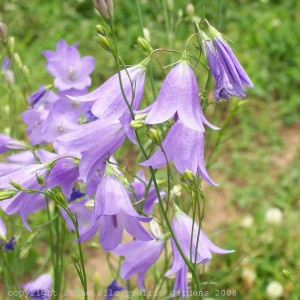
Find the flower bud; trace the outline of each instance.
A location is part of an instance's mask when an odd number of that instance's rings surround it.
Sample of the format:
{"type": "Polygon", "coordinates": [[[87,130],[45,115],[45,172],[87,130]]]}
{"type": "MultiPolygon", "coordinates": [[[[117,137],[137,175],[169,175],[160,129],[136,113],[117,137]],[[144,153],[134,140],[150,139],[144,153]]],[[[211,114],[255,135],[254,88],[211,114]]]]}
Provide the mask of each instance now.
{"type": "Polygon", "coordinates": [[[283,294],[284,290],[282,284],[276,281],[272,281],[267,285],[266,292],[267,296],[272,299],[280,298],[283,294]]]}
{"type": "Polygon", "coordinates": [[[96,25],[96,29],[99,34],[103,36],[107,36],[107,33],[105,27],[101,25],[96,25]]]}
{"type": "Polygon", "coordinates": [[[40,176],[36,174],[36,178],[38,183],[42,186],[44,186],[45,182],[43,178],[40,176]]]}
{"type": "Polygon", "coordinates": [[[23,65],[22,68],[22,70],[21,70],[24,77],[28,82],[30,79],[30,73],[29,68],[25,65],[23,65]]]}
{"type": "Polygon", "coordinates": [[[97,38],[97,39],[99,43],[103,48],[109,52],[112,52],[112,49],[110,41],[108,37],[102,35],[98,35],[97,38]]]}
{"type": "Polygon", "coordinates": [[[10,54],[13,54],[15,47],[15,41],[14,37],[10,37],[8,40],[8,45],[7,43],[8,50],[10,54]]]}
{"type": "Polygon", "coordinates": [[[113,12],[113,1],[111,0],[93,0],[94,5],[95,7],[106,21],[109,23],[110,23],[112,18],[113,12]]]}
{"type": "Polygon", "coordinates": [[[194,16],[195,12],[195,8],[193,4],[189,3],[186,8],[187,15],[192,18],[194,16]]]}
{"type": "Polygon", "coordinates": [[[0,22],[0,39],[4,42],[8,41],[7,40],[7,27],[4,23],[0,22]]]}
{"type": "Polygon", "coordinates": [[[139,37],[137,41],[139,46],[140,46],[140,48],[148,54],[150,54],[153,50],[153,49],[145,38],[139,37]]]}
{"type": "Polygon", "coordinates": [[[167,0],[167,5],[169,10],[172,11],[174,10],[174,1],[172,0],[167,0]]]}
{"type": "Polygon", "coordinates": [[[0,201],[3,200],[9,199],[13,197],[17,194],[17,191],[13,190],[1,190],[0,193],[0,201]]]}
{"type": "Polygon", "coordinates": [[[9,85],[13,85],[15,82],[15,77],[13,71],[9,70],[5,70],[4,73],[4,78],[5,82],[9,85]]]}
{"type": "Polygon", "coordinates": [[[77,254],[73,254],[72,253],[71,258],[74,264],[78,264],[80,260],[79,259],[79,258],[77,254]]]}
{"type": "Polygon", "coordinates": [[[151,37],[150,32],[148,28],[143,28],[143,33],[144,37],[149,44],[151,43],[151,37]]]}
{"type": "Polygon", "coordinates": [[[181,174],[180,179],[184,182],[194,182],[195,178],[194,174],[191,170],[187,169],[181,174]]]}
{"type": "Polygon", "coordinates": [[[181,196],[181,193],[182,189],[181,185],[177,184],[179,185],[175,185],[171,191],[171,195],[175,197],[176,195],[177,197],[181,196]]]}
{"type": "Polygon", "coordinates": [[[291,276],[289,271],[287,270],[282,270],[282,276],[287,279],[291,280],[291,276]]]}
{"type": "Polygon", "coordinates": [[[161,239],[162,235],[158,224],[156,221],[152,220],[150,223],[150,229],[151,233],[156,240],[161,239]]]}
{"type": "Polygon", "coordinates": [[[130,127],[134,129],[138,129],[143,127],[145,125],[145,121],[143,120],[132,120],[130,124],[130,127]]]}
{"type": "Polygon", "coordinates": [[[15,140],[10,140],[5,144],[8,149],[13,150],[24,150],[28,149],[28,147],[25,142],[23,142],[15,140]]]}
{"type": "Polygon", "coordinates": [[[153,143],[159,146],[160,144],[161,146],[161,139],[159,133],[156,129],[152,128],[149,128],[147,132],[148,137],[151,139],[153,143]]]}
{"type": "Polygon", "coordinates": [[[22,67],[22,62],[20,57],[18,53],[14,53],[13,56],[13,58],[17,66],[17,67],[21,69],[22,67]]]}
{"type": "Polygon", "coordinates": [[[11,185],[18,190],[23,190],[23,187],[19,184],[13,181],[8,182],[11,184],[9,185],[11,185]]]}
{"type": "Polygon", "coordinates": [[[100,274],[96,272],[93,277],[93,290],[95,295],[97,295],[100,289],[100,274]]]}

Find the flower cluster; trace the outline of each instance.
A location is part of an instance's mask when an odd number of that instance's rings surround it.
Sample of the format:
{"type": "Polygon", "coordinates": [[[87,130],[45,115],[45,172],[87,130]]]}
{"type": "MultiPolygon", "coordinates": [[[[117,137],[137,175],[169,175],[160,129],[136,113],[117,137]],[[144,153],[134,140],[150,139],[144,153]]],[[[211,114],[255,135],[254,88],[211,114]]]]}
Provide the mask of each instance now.
{"type": "MultiPolygon", "coordinates": [[[[100,87],[89,93],[88,89],[91,85],[91,74],[94,68],[94,57],[80,57],[76,44],[69,46],[61,40],[54,51],[44,51],[47,71],[54,77],[54,85],[42,86],[28,98],[28,109],[22,113],[22,119],[26,123],[31,145],[17,141],[6,135],[0,134],[0,154],[14,149],[19,152],[6,156],[6,162],[0,165],[0,206],[7,215],[17,214],[21,216],[24,226],[30,230],[27,218],[29,214],[46,209],[53,200],[61,207],[61,214],[69,230],[78,233],[77,243],[88,241],[99,231],[99,243],[104,250],[125,257],[120,268],[120,277],[125,281],[137,273],[139,289],[144,290],[144,279],[149,269],[160,257],[163,251],[168,251],[167,242],[172,241],[173,264],[165,276],[175,275],[174,292],[181,291],[184,295],[188,290],[188,270],[191,266],[209,263],[213,253],[226,254],[234,251],[224,250],[213,244],[196,222],[177,208],[169,233],[161,233],[158,224],[154,221],[157,202],[165,218],[174,198],[169,191],[161,191],[155,176],[155,169],[173,164],[181,179],[188,174],[188,180],[183,180],[183,185],[192,191],[192,184],[203,180],[213,186],[217,186],[206,170],[204,150],[206,129],[220,130],[217,126],[210,123],[204,115],[196,75],[187,50],[182,53],[182,57],[169,72],[163,82],[157,97],[150,106],[140,110],[140,104],[144,98],[147,69],[150,57],[135,66],[125,67],[106,81],[100,87]],[[139,165],[149,168],[152,178],[148,181],[143,170],[130,174],[135,179],[130,182],[126,176],[128,171],[120,167],[113,155],[124,143],[127,138],[143,150],[145,159],[139,165]],[[143,149],[135,124],[138,117],[142,128],[146,127],[153,143],[149,154],[143,149]],[[122,244],[124,228],[133,240],[122,244]],[[162,128],[163,134],[159,134],[156,128],[162,128]]],[[[203,42],[203,50],[215,81],[214,95],[217,101],[221,98],[229,100],[230,96],[245,97],[244,85],[253,86],[248,76],[221,35],[210,26],[214,39],[209,39],[204,33],[199,32],[203,42]]],[[[23,287],[35,299],[37,292],[50,290],[52,283],[51,275],[44,274],[23,287]]],[[[97,8],[110,25],[113,8],[111,1],[94,1],[97,8]]],[[[5,242],[6,230],[0,218],[0,238],[5,242]]],[[[108,289],[119,291],[123,289],[114,281],[108,289]]],[[[2,68],[6,73],[9,69],[9,62],[5,61],[2,68]]],[[[13,247],[14,241],[9,241],[4,247],[13,247]]]]}

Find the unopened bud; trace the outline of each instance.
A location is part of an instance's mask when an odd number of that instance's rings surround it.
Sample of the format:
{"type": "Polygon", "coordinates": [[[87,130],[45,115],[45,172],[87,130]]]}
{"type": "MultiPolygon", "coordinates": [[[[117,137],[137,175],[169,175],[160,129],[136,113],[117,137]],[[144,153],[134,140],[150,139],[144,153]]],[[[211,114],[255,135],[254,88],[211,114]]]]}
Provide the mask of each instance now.
{"type": "Polygon", "coordinates": [[[143,127],[145,125],[145,121],[143,120],[132,120],[130,124],[130,127],[134,129],[138,129],[143,127]]]}
{"type": "Polygon", "coordinates": [[[16,63],[17,67],[21,69],[22,67],[22,62],[20,57],[18,53],[14,53],[13,56],[14,62],[16,63]]]}
{"type": "Polygon", "coordinates": [[[42,186],[44,186],[45,182],[43,178],[40,176],[36,174],[36,178],[38,183],[42,186]]]}
{"type": "Polygon", "coordinates": [[[96,29],[99,34],[103,36],[107,36],[107,33],[105,27],[101,25],[96,25],[96,29]]]}
{"type": "Polygon", "coordinates": [[[113,14],[113,1],[111,0],[93,0],[93,1],[95,7],[106,21],[108,22],[106,23],[111,23],[111,21],[113,14]]]}
{"type": "Polygon", "coordinates": [[[171,193],[173,196],[177,196],[177,197],[181,196],[182,189],[181,185],[175,185],[171,191],[171,193]]]}
{"type": "Polygon", "coordinates": [[[97,38],[98,41],[101,46],[106,50],[110,52],[112,52],[112,49],[110,41],[108,37],[102,35],[98,35],[97,38]]]}
{"type": "Polygon", "coordinates": [[[290,280],[291,278],[290,272],[287,270],[282,270],[282,276],[285,278],[290,280]]]}
{"type": "Polygon", "coordinates": [[[15,41],[14,37],[10,37],[8,40],[8,45],[7,43],[8,50],[10,54],[13,54],[15,47],[15,41]]]}
{"type": "Polygon", "coordinates": [[[8,149],[13,150],[24,150],[28,149],[28,147],[25,142],[14,140],[10,140],[5,144],[8,149]]]}
{"type": "Polygon", "coordinates": [[[150,32],[148,28],[143,28],[143,33],[144,37],[149,44],[151,43],[151,36],[150,32]]]}
{"type": "Polygon", "coordinates": [[[25,65],[23,65],[22,68],[22,73],[25,79],[28,81],[30,80],[30,73],[29,68],[25,65]]]}
{"type": "Polygon", "coordinates": [[[79,259],[79,258],[77,254],[73,254],[72,253],[71,258],[74,264],[78,264],[80,260],[79,259]]]}
{"type": "Polygon", "coordinates": [[[18,190],[23,190],[23,187],[19,184],[13,181],[8,182],[11,184],[9,185],[11,185],[18,190]]]}
{"type": "Polygon", "coordinates": [[[178,11],[178,17],[180,20],[183,16],[183,11],[184,10],[180,9],[178,11]]]}
{"type": "Polygon", "coordinates": [[[174,7],[174,1],[172,0],[167,0],[167,5],[169,10],[172,11],[173,11],[174,7]]]}
{"type": "Polygon", "coordinates": [[[0,39],[4,42],[8,41],[7,40],[7,27],[4,23],[0,22],[0,39]]]}
{"type": "Polygon", "coordinates": [[[157,239],[161,239],[162,235],[158,224],[156,221],[152,220],[150,223],[150,230],[152,234],[155,238],[155,239],[159,240],[157,239]]]}
{"type": "Polygon", "coordinates": [[[0,193],[0,201],[3,200],[9,199],[13,197],[17,194],[17,191],[13,190],[1,190],[0,193]]]}
{"type": "Polygon", "coordinates": [[[195,178],[194,174],[191,170],[187,169],[181,174],[180,179],[184,182],[194,182],[195,178]]]}
{"type": "Polygon", "coordinates": [[[137,41],[139,46],[140,46],[142,50],[146,52],[148,54],[150,54],[153,50],[153,49],[145,38],[139,37],[137,41]]]}
{"type": "Polygon", "coordinates": [[[24,248],[20,251],[19,258],[22,260],[26,259],[28,257],[29,251],[30,249],[27,247],[24,248]]]}
{"type": "Polygon", "coordinates": [[[189,3],[186,8],[187,15],[190,17],[193,17],[195,13],[195,8],[193,4],[189,3]]]}
{"type": "Polygon", "coordinates": [[[156,129],[152,128],[149,128],[147,132],[148,137],[157,145],[161,145],[161,139],[159,133],[156,129]]]}
{"type": "Polygon", "coordinates": [[[94,275],[93,280],[93,286],[94,294],[97,295],[100,289],[100,274],[96,272],[94,275]]]}

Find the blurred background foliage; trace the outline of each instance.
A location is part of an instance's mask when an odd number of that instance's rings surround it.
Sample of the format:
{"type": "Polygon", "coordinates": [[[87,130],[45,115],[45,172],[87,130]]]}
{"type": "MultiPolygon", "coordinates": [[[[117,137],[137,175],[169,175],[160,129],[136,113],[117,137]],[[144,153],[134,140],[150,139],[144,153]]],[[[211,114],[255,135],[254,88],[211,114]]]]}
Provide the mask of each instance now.
{"type": "MultiPolygon", "coordinates": [[[[300,102],[299,92],[300,84],[300,30],[300,2],[296,0],[212,0],[194,1],[195,14],[201,18],[205,17],[233,41],[232,47],[254,83],[255,89],[249,89],[247,102],[240,106],[238,113],[231,122],[225,137],[228,141],[218,149],[213,168],[213,178],[223,186],[216,193],[207,187],[209,203],[207,225],[209,231],[220,230],[227,235],[222,240],[222,246],[237,249],[237,254],[232,257],[218,257],[203,278],[209,281],[218,281],[218,285],[225,289],[236,289],[239,295],[236,299],[267,299],[266,290],[269,283],[276,280],[284,286],[283,299],[296,299],[296,293],[290,283],[281,276],[281,269],[289,269],[296,282],[300,282],[299,229],[296,225],[299,219],[300,181],[299,124],[300,102]],[[283,215],[283,221],[276,225],[266,219],[266,212],[273,207],[280,208],[283,215]],[[221,271],[223,277],[215,278],[213,270],[221,271]]],[[[93,55],[96,59],[96,68],[92,76],[94,88],[103,82],[107,77],[115,72],[114,60],[97,44],[95,27],[101,20],[92,5],[92,1],[82,0],[33,0],[29,1],[13,0],[0,0],[0,20],[8,25],[10,35],[16,37],[16,48],[25,64],[31,68],[33,90],[37,89],[39,84],[48,85],[53,80],[44,67],[45,61],[41,53],[44,49],[54,49],[58,39],[64,39],[70,44],[78,42],[81,55],[93,55]]],[[[166,35],[166,25],[163,11],[164,0],[140,0],[145,26],[150,30],[153,48],[172,46],[178,50],[182,49],[186,40],[194,31],[193,24],[185,11],[188,1],[174,0],[174,9],[168,12],[174,17],[174,25],[178,20],[178,14],[182,14],[182,20],[177,25],[174,37],[170,39],[166,35]]],[[[145,55],[137,47],[137,38],[142,35],[139,18],[134,1],[115,0],[115,14],[122,55],[128,64],[139,63],[145,55]]],[[[0,81],[0,105],[17,103],[13,116],[1,111],[0,130],[16,129],[15,121],[18,117],[17,113],[25,109],[25,103],[17,90],[12,99],[6,92],[5,83],[0,81]]],[[[235,107],[237,100],[233,99],[229,103],[220,102],[216,119],[208,118],[219,126],[225,117],[235,107]]],[[[26,131],[24,125],[17,128],[15,135],[20,136],[26,131]]],[[[161,75],[155,77],[158,89],[162,79],[161,75]]],[[[4,48],[0,48],[0,54],[3,59],[6,54],[4,48]]],[[[212,141],[217,137],[217,133],[212,133],[212,141]]],[[[30,258],[35,258],[31,251],[30,258]]]]}

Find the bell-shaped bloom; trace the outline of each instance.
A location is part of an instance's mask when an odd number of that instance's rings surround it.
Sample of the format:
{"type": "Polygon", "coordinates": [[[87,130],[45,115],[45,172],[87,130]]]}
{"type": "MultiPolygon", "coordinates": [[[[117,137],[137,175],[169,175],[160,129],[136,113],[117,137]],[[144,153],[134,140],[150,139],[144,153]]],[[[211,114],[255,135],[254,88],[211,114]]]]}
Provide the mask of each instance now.
{"type": "Polygon", "coordinates": [[[246,96],[245,85],[250,87],[254,87],[249,77],[239,62],[231,49],[221,35],[216,36],[213,41],[207,40],[205,43],[205,51],[207,60],[213,76],[215,79],[215,85],[214,96],[217,101],[222,98],[229,100],[231,96],[242,98],[246,96]]]}
{"type": "Polygon", "coordinates": [[[172,118],[177,113],[179,117],[186,126],[192,129],[204,132],[204,128],[203,123],[214,129],[219,129],[208,122],[204,116],[200,104],[200,99],[197,81],[194,73],[187,61],[181,61],[168,74],[163,83],[158,96],[154,103],[149,107],[140,111],[141,113],[148,112],[148,115],[144,121],[148,124],[157,124],[162,123],[172,118]]]}
{"type": "MultiPolygon", "coordinates": [[[[149,182],[146,178],[144,173],[141,169],[137,174],[132,184],[133,190],[133,198],[135,202],[139,203],[145,213],[149,215],[152,213],[153,208],[154,204],[158,202],[158,198],[154,185],[152,184],[149,189],[147,195],[146,199],[143,199],[149,182]]],[[[161,199],[165,196],[165,192],[160,192],[161,199]]]]}
{"type": "Polygon", "coordinates": [[[105,168],[105,162],[123,143],[126,137],[126,136],[119,121],[111,121],[104,119],[106,120],[98,120],[81,126],[76,130],[62,136],[58,137],[57,141],[70,151],[80,152],[82,156],[79,169],[81,178],[85,182],[96,173],[99,169],[103,171],[105,168]]]}
{"type": "MultiPolygon", "coordinates": [[[[173,161],[176,169],[179,173],[183,173],[187,169],[191,171],[196,175],[199,174],[205,181],[214,186],[217,185],[209,176],[205,166],[204,157],[204,132],[194,130],[188,127],[180,120],[179,120],[173,124],[162,144],[162,146],[166,154],[168,161],[169,162],[173,161]]],[[[167,163],[166,159],[160,147],[154,154],[154,155],[140,165],[150,167],[151,166],[156,169],[165,166],[167,163]]]]}
{"type": "Polygon", "coordinates": [[[120,272],[121,277],[123,280],[127,280],[135,274],[138,274],[138,285],[141,290],[144,290],[144,278],[146,274],[149,269],[159,258],[164,248],[164,242],[161,240],[156,240],[154,239],[150,241],[143,241],[135,240],[132,242],[120,245],[111,252],[121,256],[126,256],[122,264],[120,272]]]}
{"type": "Polygon", "coordinates": [[[60,112],[53,109],[48,115],[43,128],[42,132],[42,136],[44,140],[50,143],[53,142],[60,136],[73,131],[77,129],[79,127],[78,125],[71,122],[65,118],[64,114],[60,112]]]}
{"type": "Polygon", "coordinates": [[[91,85],[91,80],[90,75],[94,69],[94,58],[90,56],[80,57],[80,54],[77,48],[77,44],[71,45],[73,46],[68,46],[66,42],[60,39],[56,46],[56,51],[44,51],[43,53],[47,60],[46,67],[50,74],[55,78],[54,85],[59,91],[64,91],[72,89],[83,90],[91,85]]]}
{"type": "Polygon", "coordinates": [[[27,99],[28,102],[31,106],[36,108],[41,106],[45,109],[50,110],[53,106],[53,105],[59,98],[54,92],[45,87],[41,85],[39,86],[39,90],[35,92],[30,96],[27,99]]]}
{"type": "Polygon", "coordinates": [[[26,293],[26,295],[30,297],[34,300],[38,300],[41,299],[45,300],[49,300],[51,299],[52,291],[51,292],[52,286],[52,276],[49,274],[42,274],[33,281],[30,282],[22,285],[22,287],[26,293]]]}
{"type": "MultiPolygon", "coordinates": [[[[0,201],[0,206],[6,214],[11,215],[17,213],[21,215],[24,226],[29,230],[30,230],[27,223],[27,218],[28,214],[45,207],[46,204],[44,196],[38,193],[32,194],[21,191],[17,193],[14,197],[6,200],[0,201]]],[[[46,166],[42,164],[37,164],[33,165],[30,165],[1,177],[0,178],[0,190],[10,189],[9,190],[14,189],[10,182],[12,181],[20,185],[25,188],[30,189],[37,190],[41,190],[42,188],[37,180],[37,176],[44,178],[47,172],[46,166]]]]}
{"type": "Polygon", "coordinates": [[[123,234],[124,229],[138,240],[148,241],[153,239],[140,223],[140,221],[148,222],[152,218],[143,217],[138,214],[133,207],[127,191],[121,182],[114,176],[110,175],[106,175],[101,182],[96,193],[93,214],[89,226],[84,234],[79,239],[80,242],[90,239],[97,231],[99,228],[100,234],[100,243],[105,251],[110,251],[120,244],[123,234]]]}
{"type": "MultiPolygon", "coordinates": [[[[99,118],[111,118],[115,120],[120,118],[125,112],[128,112],[128,108],[123,97],[118,74],[115,74],[98,88],[94,91],[86,95],[77,97],[69,97],[74,101],[87,101],[85,102],[95,101],[95,104],[93,105],[91,110],[94,115],[99,118]]],[[[127,99],[132,106],[133,110],[137,110],[144,92],[145,76],[145,71],[143,66],[139,65],[127,69],[120,72],[123,89],[127,99]]]]}
{"type": "MultiPolygon", "coordinates": [[[[234,250],[224,250],[218,247],[210,241],[203,231],[199,228],[198,224],[194,223],[194,229],[192,235],[193,220],[182,212],[180,212],[175,215],[172,225],[172,228],[180,246],[185,256],[189,259],[191,258],[193,263],[202,264],[208,263],[212,257],[212,253],[221,254],[226,254],[234,252],[234,250]],[[198,234],[200,229],[200,235],[198,234]]],[[[165,276],[170,276],[176,274],[175,282],[174,287],[174,292],[181,291],[183,296],[187,295],[188,288],[187,277],[187,267],[173,239],[172,240],[173,261],[171,269],[167,272],[165,276]]]]}
{"type": "Polygon", "coordinates": [[[126,290],[125,289],[125,288],[119,285],[117,281],[115,279],[106,289],[106,293],[105,300],[110,300],[114,299],[114,296],[118,295],[120,291],[126,290]]]}

